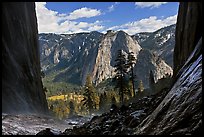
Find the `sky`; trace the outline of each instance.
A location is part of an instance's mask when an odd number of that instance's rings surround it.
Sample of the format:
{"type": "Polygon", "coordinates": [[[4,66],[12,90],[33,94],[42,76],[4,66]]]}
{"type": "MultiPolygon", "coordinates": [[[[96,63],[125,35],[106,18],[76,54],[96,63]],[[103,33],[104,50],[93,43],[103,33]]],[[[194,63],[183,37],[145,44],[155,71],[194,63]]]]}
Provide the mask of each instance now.
{"type": "Polygon", "coordinates": [[[105,33],[109,30],[113,30],[117,31],[122,30],[131,35],[142,32],[153,32],[159,29],[176,23],[179,3],[177,2],[35,2],[36,6],[36,12],[38,25],[38,29],[39,33],[46,33],[67,34],[96,31],[103,33],[105,33]]]}

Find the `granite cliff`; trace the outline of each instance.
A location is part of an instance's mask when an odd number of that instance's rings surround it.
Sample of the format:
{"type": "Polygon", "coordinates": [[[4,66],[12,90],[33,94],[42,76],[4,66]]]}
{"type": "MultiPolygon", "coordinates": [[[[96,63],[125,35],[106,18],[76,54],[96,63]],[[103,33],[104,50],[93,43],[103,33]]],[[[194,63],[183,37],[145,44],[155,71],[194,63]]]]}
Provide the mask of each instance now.
{"type": "Polygon", "coordinates": [[[138,80],[142,80],[146,88],[149,86],[148,80],[149,76],[149,71],[152,70],[155,77],[155,81],[165,76],[166,73],[173,75],[173,70],[168,66],[164,60],[158,57],[156,53],[153,55],[152,51],[143,50],[147,52],[140,52],[141,47],[136,40],[126,33],[122,31],[111,31],[111,30],[104,34],[97,32],[84,33],[70,34],[39,34],[39,38],[41,50],[41,65],[43,70],[48,76],[54,74],[55,72],[53,82],[65,82],[79,85],[83,85],[85,81],[86,77],[89,72],[93,78],[93,82],[96,86],[103,81],[114,76],[114,65],[118,49],[122,49],[126,56],[128,52],[133,52],[136,59],[139,57],[141,58],[136,62],[136,67],[133,69],[138,77],[138,80]],[[145,65],[146,71],[141,71],[145,65]]]}

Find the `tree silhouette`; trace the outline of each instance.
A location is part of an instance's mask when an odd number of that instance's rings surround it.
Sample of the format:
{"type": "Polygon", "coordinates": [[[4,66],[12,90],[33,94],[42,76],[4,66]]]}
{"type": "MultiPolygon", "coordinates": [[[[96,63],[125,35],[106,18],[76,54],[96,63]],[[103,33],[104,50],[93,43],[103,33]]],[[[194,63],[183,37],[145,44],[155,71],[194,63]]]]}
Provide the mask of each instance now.
{"type": "Polygon", "coordinates": [[[127,63],[127,67],[130,68],[131,72],[130,77],[132,84],[133,95],[135,98],[135,89],[134,78],[135,80],[133,68],[135,63],[136,63],[136,59],[133,52],[129,52],[128,55],[127,63]]]}
{"type": "Polygon", "coordinates": [[[114,66],[115,68],[116,75],[115,75],[114,79],[116,82],[116,88],[120,88],[119,89],[120,100],[123,106],[124,103],[124,92],[126,87],[125,82],[125,78],[127,71],[126,59],[124,53],[123,55],[122,50],[118,50],[117,56],[115,62],[116,62],[114,66]]]}
{"type": "Polygon", "coordinates": [[[87,111],[91,112],[95,107],[96,105],[94,99],[95,99],[94,88],[92,84],[91,76],[88,74],[86,79],[85,88],[85,92],[83,93],[84,97],[84,99],[82,101],[84,106],[86,106],[87,110],[87,111]]]}

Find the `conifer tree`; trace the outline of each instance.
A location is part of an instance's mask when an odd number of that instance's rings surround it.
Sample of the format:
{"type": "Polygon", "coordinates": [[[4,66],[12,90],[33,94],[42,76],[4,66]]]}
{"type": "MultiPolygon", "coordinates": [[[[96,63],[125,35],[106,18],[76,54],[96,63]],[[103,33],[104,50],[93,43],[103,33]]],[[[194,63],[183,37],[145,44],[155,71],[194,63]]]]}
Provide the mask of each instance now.
{"type": "Polygon", "coordinates": [[[123,106],[124,103],[124,92],[126,87],[125,82],[125,78],[127,71],[126,60],[125,56],[122,52],[122,50],[118,50],[117,56],[115,62],[116,62],[115,65],[114,64],[116,74],[114,79],[116,82],[116,88],[120,88],[119,89],[120,100],[123,106]]]}
{"type": "Polygon", "coordinates": [[[87,110],[90,112],[94,109],[96,105],[95,106],[95,102],[94,98],[95,100],[94,88],[92,84],[91,76],[88,74],[86,80],[85,86],[84,89],[85,87],[85,92],[83,93],[84,97],[84,99],[82,101],[84,106],[86,106],[87,110]]]}
{"type": "Polygon", "coordinates": [[[136,60],[133,52],[129,52],[128,55],[127,63],[127,67],[130,68],[131,72],[130,77],[132,84],[133,95],[135,98],[135,87],[134,80],[135,78],[133,69],[134,65],[136,62],[136,60]]]}

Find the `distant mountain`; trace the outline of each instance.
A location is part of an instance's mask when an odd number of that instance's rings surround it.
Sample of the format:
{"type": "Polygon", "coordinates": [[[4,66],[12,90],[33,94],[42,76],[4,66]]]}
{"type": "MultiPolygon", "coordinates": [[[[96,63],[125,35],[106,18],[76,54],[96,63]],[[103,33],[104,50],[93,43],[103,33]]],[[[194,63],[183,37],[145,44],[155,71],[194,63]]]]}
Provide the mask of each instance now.
{"type": "Polygon", "coordinates": [[[143,48],[151,50],[152,52],[156,54],[160,57],[166,61],[166,63],[172,67],[173,67],[173,56],[175,41],[175,31],[176,25],[174,24],[160,29],[152,33],[145,33],[147,32],[142,33],[138,33],[132,36],[132,38],[138,41],[138,42],[141,46],[143,48]]]}
{"type": "Polygon", "coordinates": [[[164,60],[160,58],[157,54],[151,52],[150,50],[146,49],[141,49],[139,53],[137,58],[137,62],[134,68],[134,71],[136,75],[136,81],[142,80],[145,87],[146,88],[150,87],[149,86],[149,79],[150,71],[152,71],[154,76],[154,81],[157,82],[159,78],[160,79],[164,77],[165,77],[166,73],[168,75],[172,75],[173,73],[173,71],[171,67],[167,64],[166,64],[164,60]]]}
{"type": "Polygon", "coordinates": [[[53,82],[65,82],[73,84],[84,85],[87,74],[91,74],[93,79],[93,83],[97,85],[106,79],[111,78],[115,75],[114,68],[114,62],[116,58],[116,54],[119,49],[122,49],[126,56],[128,52],[133,52],[135,56],[138,60],[135,66],[135,72],[143,82],[145,87],[148,87],[149,70],[152,70],[154,72],[156,80],[160,78],[165,76],[165,73],[172,73],[172,69],[163,60],[158,57],[154,58],[153,54],[150,51],[144,50],[149,53],[143,55],[143,51],[141,47],[136,40],[126,33],[122,31],[109,31],[105,34],[97,32],[84,33],[70,34],[39,34],[40,47],[41,59],[41,66],[43,70],[47,75],[47,76],[52,75],[53,77],[53,82]],[[145,67],[143,66],[147,67],[147,71],[138,71],[140,67],[145,67]],[[158,59],[162,61],[158,64],[158,59]],[[144,61],[145,65],[140,63],[144,61]],[[162,71],[159,69],[163,69],[162,71]]]}

